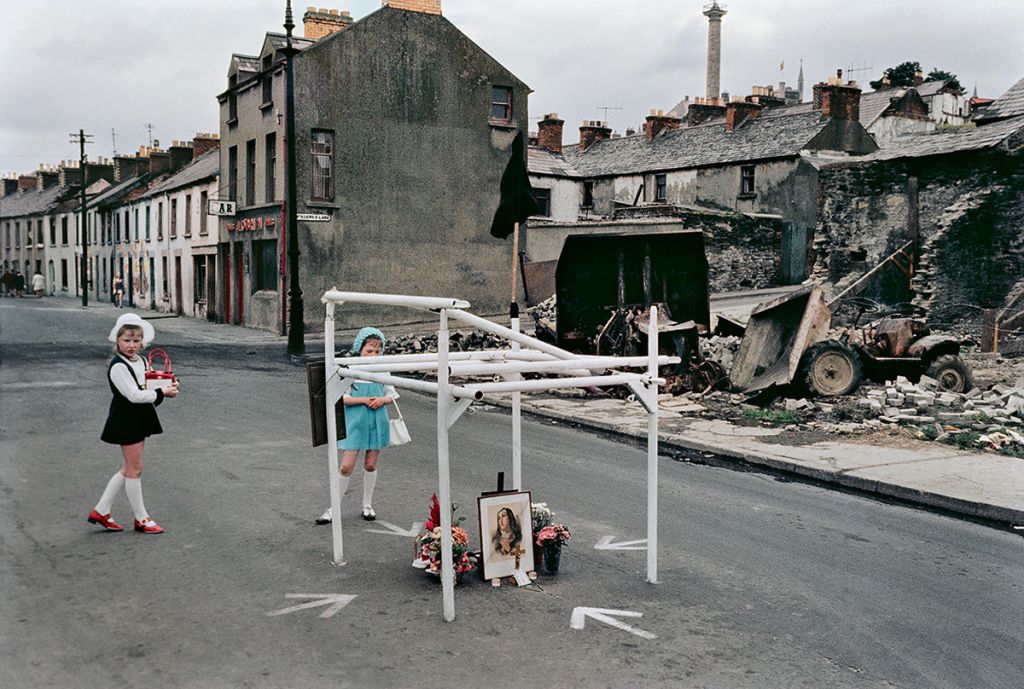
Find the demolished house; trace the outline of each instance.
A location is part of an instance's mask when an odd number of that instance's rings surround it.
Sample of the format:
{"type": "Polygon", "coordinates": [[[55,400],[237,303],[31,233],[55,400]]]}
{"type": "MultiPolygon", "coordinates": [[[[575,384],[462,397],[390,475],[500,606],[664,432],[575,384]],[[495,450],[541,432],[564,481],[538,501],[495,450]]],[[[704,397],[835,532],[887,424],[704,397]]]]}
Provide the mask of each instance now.
{"type": "Polygon", "coordinates": [[[864,157],[826,164],[820,168],[821,204],[814,240],[814,281],[832,283],[837,294],[892,254],[905,250],[912,262],[892,263],[863,285],[862,294],[884,303],[913,302],[929,310],[933,327],[948,328],[957,322],[980,320],[984,309],[1011,310],[1024,293],[1024,204],[1020,198],[1024,183],[1024,79],[993,104],[978,125],[899,137],[885,148],[864,157]]]}

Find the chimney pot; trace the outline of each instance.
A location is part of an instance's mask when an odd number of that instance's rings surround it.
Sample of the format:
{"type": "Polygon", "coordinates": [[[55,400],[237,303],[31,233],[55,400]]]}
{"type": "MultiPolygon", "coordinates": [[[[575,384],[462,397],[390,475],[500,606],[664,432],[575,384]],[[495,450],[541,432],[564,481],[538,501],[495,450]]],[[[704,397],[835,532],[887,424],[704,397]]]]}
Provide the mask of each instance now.
{"type": "Polygon", "coordinates": [[[562,147],[564,120],[560,119],[557,113],[550,113],[545,115],[538,124],[538,145],[543,148],[554,153],[562,153],[562,147]]]}
{"type": "Polygon", "coordinates": [[[681,119],[670,115],[666,116],[662,110],[652,110],[650,115],[646,118],[644,128],[645,137],[649,143],[660,133],[664,130],[674,130],[679,128],[681,124],[681,119]]]}
{"type": "Polygon", "coordinates": [[[580,128],[580,137],[579,148],[582,153],[595,143],[610,138],[611,132],[604,121],[585,120],[580,128]]]}

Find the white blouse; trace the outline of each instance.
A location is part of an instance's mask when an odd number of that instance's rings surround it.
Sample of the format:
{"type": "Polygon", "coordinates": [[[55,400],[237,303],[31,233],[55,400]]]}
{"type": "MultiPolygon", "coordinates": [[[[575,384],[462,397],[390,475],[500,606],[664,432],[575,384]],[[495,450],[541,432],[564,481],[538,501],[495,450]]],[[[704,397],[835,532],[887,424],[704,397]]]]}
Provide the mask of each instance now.
{"type": "Polygon", "coordinates": [[[133,360],[127,358],[122,355],[117,355],[130,366],[137,377],[133,377],[131,372],[122,367],[114,365],[110,368],[109,379],[120,393],[133,403],[155,403],[158,398],[157,390],[140,390],[138,381],[145,381],[146,362],[141,357],[137,357],[133,360]]]}

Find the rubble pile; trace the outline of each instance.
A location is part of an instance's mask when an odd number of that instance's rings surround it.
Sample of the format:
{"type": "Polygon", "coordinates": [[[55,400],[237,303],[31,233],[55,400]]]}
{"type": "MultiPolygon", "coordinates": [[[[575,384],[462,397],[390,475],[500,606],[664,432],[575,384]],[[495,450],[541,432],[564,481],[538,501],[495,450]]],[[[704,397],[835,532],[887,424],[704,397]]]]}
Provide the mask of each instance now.
{"type": "Polygon", "coordinates": [[[887,383],[884,388],[869,389],[857,404],[884,423],[895,424],[901,423],[924,424],[938,423],[944,426],[973,428],[1024,424],[1024,379],[1012,387],[1001,383],[995,385],[987,390],[976,388],[964,394],[940,390],[938,381],[923,375],[917,385],[900,376],[896,381],[887,383]]]}
{"type": "Polygon", "coordinates": [[[700,342],[702,358],[713,361],[721,365],[726,372],[730,370],[741,343],[742,338],[737,336],[724,336],[714,335],[709,338],[701,338],[700,342]]]}
{"type": "Polygon", "coordinates": [[[535,323],[535,333],[538,338],[548,342],[555,342],[557,339],[557,324],[556,295],[552,296],[529,309],[529,312],[533,318],[535,323]]]}
{"type": "MultiPolygon", "coordinates": [[[[486,349],[505,348],[510,348],[509,340],[490,333],[474,330],[469,332],[459,331],[453,332],[449,338],[449,351],[477,351],[486,349]]],[[[404,335],[396,337],[387,343],[384,354],[411,354],[437,351],[437,334],[433,333],[424,335],[404,335]]]]}

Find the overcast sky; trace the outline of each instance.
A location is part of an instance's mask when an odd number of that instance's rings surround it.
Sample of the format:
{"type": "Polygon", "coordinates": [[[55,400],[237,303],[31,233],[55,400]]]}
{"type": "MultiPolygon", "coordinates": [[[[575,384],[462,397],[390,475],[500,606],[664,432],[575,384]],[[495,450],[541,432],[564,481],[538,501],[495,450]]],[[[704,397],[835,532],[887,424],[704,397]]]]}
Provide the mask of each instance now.
{"type": "MultiPolygon", "coordinates": [[[[150,139],[145,123],[153,124],[153,136],[166,146],[174,139],[189,139],[198,131],[219,131],[215,95],[225,89],[230,53],[258,54],[265,31],[283,31],[284,0],[2,0],[0,26],[0,172],[25,172],[79,155],[67,134],[82,128],[96,137],[87,150],[91,158],[113,154],[112,128],[118,152],[131,152],[150,139]]],[[[707,24],[700,0],[442,0],[443,15],[534,90],[529,102],[532,120],[554,110],[566,121],[566,140],[574,140],[582,119],[606,119],[617,132],[640,124],[652,108],[668,109],[685,96],[704,95],[707,24]]],[[[841,68],[874,66],[851,75],[863,83],[878,78],[884,68],[909,60],[954,72],[968,91],[995,98],[1024,75],[1024,0],[733,0],[723,21],[721,89],[735,95],[749,94],[752,84],[795,84],[802,59],[807,99],[812,85],[841,68]]],[[[357,20],[380,7],[380,0],[325,1],[318,4],[350,12],[357,20]]],[[[294,4],[299,36],[305,2],[294,4]]]]}

